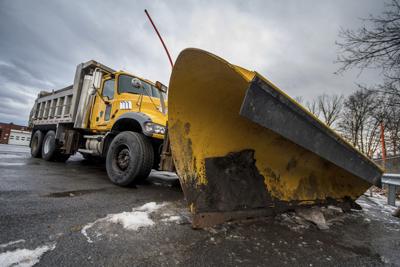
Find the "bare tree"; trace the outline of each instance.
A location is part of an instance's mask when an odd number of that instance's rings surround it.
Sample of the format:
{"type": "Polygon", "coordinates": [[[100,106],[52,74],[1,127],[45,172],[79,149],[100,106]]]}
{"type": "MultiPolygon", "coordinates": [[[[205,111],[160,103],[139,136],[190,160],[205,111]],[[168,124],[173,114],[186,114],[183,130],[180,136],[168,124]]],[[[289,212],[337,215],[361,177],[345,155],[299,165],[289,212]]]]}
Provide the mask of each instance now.
{"type": "MultiPolygon", "coordinates": [[[[343,96],[339,95],[335,95],[322,94],[311,100],[305,103],[305,107],[313,114],[320,119],[330,127],[334,126],[334,124],[339,118],[340,114],[343,104],[343,96]]],[[[299,103],[303,102],[302,98],[297,97],[301,102],[298,101],[299,103]]]]}
{"type": "Polygon", "coordinates": [[[317,117],[319,118],[320,112],[317,100],[315,99],[310,100],[312,101],[308,101],[305,103],[305,107],[313,114],[317,117]]]}
{"type": "Polygon", "coordinates": [[[352,145],[356,147],[367,156],[372,157],[377,150],[379,145],[379,125],[381,120],[378,110],[379,101],[377,101],[377,94],[373,91],[360,87],[357,91],[350,95],[343,103],[343,116],[338,124],[339,130],[342,134],[352,145]]]}
{"type": "Polygon", "coordinates": [[[395,109],[391,108],[390,113],[386,122],[385,127],[385,133],[386,147],[388,154],[389,155],[394,156],[398,155],[398,147],[400,144],[399,136],[400,126],[400,112],[398,108],[395,109]]]}
{"type": "Polygon", "coordinates": [[[400,0],[389,0],[385,5],[385,11],[379,16],[370,16],[363,21],[368,25],[355,30],[347,29],[342,29],[339,34],[341,41],[337,42],[339,50],[338,62],[342,64],[338,72],[342,72],[355,67],[362,70],[366,68],[376,68],[381,69],[384,76],[384,84],[376,87],[374,92],[365,88],[361,88],[347,99],[344,106],[345,113],[341,122],[341,129],[343,133],[352,143],[358,147],[365,153],[370,154],[376,146],[377,135],[376,126],[381,123],[385,126],[385,136],[388,153],[394,155],[398,154],[400,123],[400,0]]]}
{"type": "Polygon", "coordinates": [[[400,129],[400,104],[399,106],[400,101],[399,96],[389,94],[384,91],[380,91],[376,91],[381,95],[379,100],[380,104],[379,109],[379,113],[380,117],[385,129],[385,139],[387,154],[391,156],[394,156],[398,154],[398,147],[400,143],[399,137],[400,129]]]}
{"type": "Polygon", "coordinates": [[[342,66],[339,70],[339,72],[355,67],[363,69],[369,67],[374,67],[381,68],[386,76],[391,82],[400,81],[400,0],[392,0],[386,4],[386,9],[381,16],[371,16],[363,20],[370,26],[364,26],[356,30],[342,29],[338,36],[343,40],[337,43],[339,50],[338,62],[342,63],[342,66]]]}
{"type": "Polygon", "coordinates": [[[302,96],[297,96],[293,98],[295,99],[294,100],[300,104],[303,104],[304,100],[302,96]]]}
{"type": "Polygon", "coordinates": [[[324,94],[317,97],[317,103],[321,118],[328,126],[332,127],[334,124],[339,118],[342,109],[343,103],[343,99],[344,99],[342,95],[330,95],[324,94]]]}

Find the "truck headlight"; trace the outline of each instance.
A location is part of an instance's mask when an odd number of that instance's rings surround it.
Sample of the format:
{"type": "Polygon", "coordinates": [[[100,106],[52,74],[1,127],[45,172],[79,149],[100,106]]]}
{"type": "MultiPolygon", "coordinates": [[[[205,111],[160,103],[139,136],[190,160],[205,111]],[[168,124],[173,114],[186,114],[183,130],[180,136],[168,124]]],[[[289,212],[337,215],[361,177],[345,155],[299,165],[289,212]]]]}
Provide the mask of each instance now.
{"type": "Polygon", "coordinates": [[[146,122],[144,126],[144,131],[149,134],[165,134],[165,126],[160,125],[155,123],[150,122],[146,122]]]}

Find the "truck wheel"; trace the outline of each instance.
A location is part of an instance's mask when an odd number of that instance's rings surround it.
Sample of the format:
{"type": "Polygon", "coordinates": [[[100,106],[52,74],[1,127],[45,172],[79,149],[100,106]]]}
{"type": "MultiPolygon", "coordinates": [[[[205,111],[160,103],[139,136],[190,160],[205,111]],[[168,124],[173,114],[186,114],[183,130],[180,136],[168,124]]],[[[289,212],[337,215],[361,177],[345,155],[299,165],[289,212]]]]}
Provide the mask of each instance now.
{"type": "Polygon", "coordinates": [[[143,146],[144,150],[144,160],[142,164],[141,169],[139,172],[137,179],[138,182],[146,180],[148,177],[154,164],[154,150],[152,145],[150,141],[146,136],[142,135],[143,146]]]}
{"type": "Polygon", "coordinates": [[[41,156],[42,144],[43,138],[43,134],[40,130],[36,130],[32,138],[31,145],[31,153],[32,157],[36,158],[40,158],[41,156]]]}
{"type": "Polygon", "coordinates": [[[42,158],[46,160],[47,161],[52,161],[56,153],[56,149],[55,132],[51,130],[47,132],[44,138],[42,148],[42,158]]]}
{"type": "MultiPolygon", "coordinates": [[[[112,141],[108,150],[106,160],[106,167],[109,178],[115,184],[122,186],[126,186],[131,184],[144,176],[148,172],[149,174],[148,167],[150,156],[148,152],[148,147],[146,142],[149,142],[145,136],[139,133],[127,131],[119,134],[112,141]]],[[[151,164],[150,169],[151,171],[151,164]]]]}

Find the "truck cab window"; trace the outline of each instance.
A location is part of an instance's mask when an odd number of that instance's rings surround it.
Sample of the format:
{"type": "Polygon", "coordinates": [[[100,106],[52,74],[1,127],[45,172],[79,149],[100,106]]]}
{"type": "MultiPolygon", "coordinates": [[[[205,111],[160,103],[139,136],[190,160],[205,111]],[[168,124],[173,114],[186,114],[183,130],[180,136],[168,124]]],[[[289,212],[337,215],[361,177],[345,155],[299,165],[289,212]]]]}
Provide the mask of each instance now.
{"type": "Polygon", "coordinates": [[[121,93],[127,93],[140,94],[143,92],[141,88],[137,88],[132,85],[131,81],[133,77],[131,76],[125,75],[121,75],[119,76],[118,85],[118,92],[121,93]]]}
{"type": "Polygon", "coordinates": [[[108,97],[109,99],[113,99],[114,95],[114,83],[116,82],[113,80],[115,79],[105,80],[102,95],[104,97],[108,97]]]}
{"type": "MultiPolygon", "coordinates": [[[[141,94],[143,93],[143,89],[134,87],[131,83],[132,78],[134,78],[134,77],[126,75],[121,75],[119,76],[118,85],[118,92],[121,93],[126,93],[141,94]]],[[[144,88],[145,94],[156,98],[160,98],[160,91],[152,85],[142,80],[142,84],[144,88]]],[[[164,94],[164,98],[165,100],[165,96],[164,94]]]]}

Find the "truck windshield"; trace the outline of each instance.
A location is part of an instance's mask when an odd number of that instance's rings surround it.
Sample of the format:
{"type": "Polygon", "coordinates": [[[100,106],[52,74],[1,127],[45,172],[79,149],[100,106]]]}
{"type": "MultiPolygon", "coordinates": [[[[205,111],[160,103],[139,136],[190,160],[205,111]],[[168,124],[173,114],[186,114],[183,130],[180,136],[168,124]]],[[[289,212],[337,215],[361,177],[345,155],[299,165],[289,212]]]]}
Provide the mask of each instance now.
{"type": "MultiPolygon", "coordinates": [[[[118,92],[121,93],[127,93],[140,94],[143,92],[141,88],[137,88],[132,85],[131,82],[132,78],[134,78],[134,77],[126,75],[121,75],[119,76],[118,85],[118,92]]],[[[160,98],[160,91],[152,85],[142,80],[142,84],[145,90],[147,95],[157,98],[160,98]]]]}

